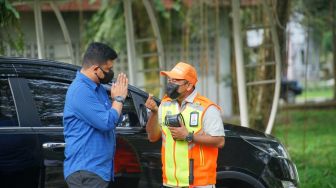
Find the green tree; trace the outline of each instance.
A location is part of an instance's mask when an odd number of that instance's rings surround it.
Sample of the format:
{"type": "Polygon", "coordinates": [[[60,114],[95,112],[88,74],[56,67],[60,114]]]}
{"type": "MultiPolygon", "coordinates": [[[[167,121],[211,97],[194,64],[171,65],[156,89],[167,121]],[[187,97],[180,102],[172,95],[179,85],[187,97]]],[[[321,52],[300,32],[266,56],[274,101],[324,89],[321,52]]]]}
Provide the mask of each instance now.
{"type": "MultiPolygon", "coordinates": [[[[101,3],[102,4],[100,8],[85,25],[84,40],[85,45],[87,45],[91,42],[96,41],[103,42],[107,43],[118,51],[123,51],[126,47],[125,23],[123,13],[124,15],[123,6],[123,0],[102,0],[101,3]]],[[[91,1],[92,3],[96,1],[91,1]]]]}
{"type": "MultiPolygon", "coordinates": [[[[336,4],[335,0],[295,0],[294,3],[294,11],[304,15],[304,19],[302,20],[302,24],[308,28],[312,29],[313,39],[314,37],[316,41],[320,41],[321,49],[324,56],[326,56],[331,53],[333,57],[334,73],[333,71],[334,76],[334,80],[336,80],[336,28],[335,30],[336,24],[336,13],[335,15],[336,4]]],[[[336,83],[334,86],[334,100],[336,100],[336,83]]]]}
{"type": "Polygon", "coordinates": [[[10,47],[16,49],[20,54],[23,50],[24,43],[23,40],[23,34],[20,27],[20,16],[18,12],[12,5],[8,0],[0,0],[0,50],[0,54],[4,54],[6,45],[7,46],[8,44],[10,47]]]}

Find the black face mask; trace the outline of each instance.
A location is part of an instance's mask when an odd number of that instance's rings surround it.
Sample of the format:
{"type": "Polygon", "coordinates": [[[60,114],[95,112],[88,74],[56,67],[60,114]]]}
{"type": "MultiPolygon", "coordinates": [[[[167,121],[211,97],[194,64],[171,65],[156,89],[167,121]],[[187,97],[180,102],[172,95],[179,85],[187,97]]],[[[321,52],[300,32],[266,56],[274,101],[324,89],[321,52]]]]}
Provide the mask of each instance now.
{"type": "Polygon", "coordinates": [[[99,67],[103,73],[104,74],[104,78],[100,78],[96,73],[96,75],[98,78],[101,84],[106,84],[112,81],[112,80],[114,76],[114,72],[115,71],[111,70],[107,72],[106,72],[100,67],[99,67]]]}
{"type": "Polygon", "coordinates": [[[168,83],[166,88],[166,92],[169,98],[173,99],[177,99],[181,94],[177,91],[180,85],[179,85],[172,83],[168,83]]]}

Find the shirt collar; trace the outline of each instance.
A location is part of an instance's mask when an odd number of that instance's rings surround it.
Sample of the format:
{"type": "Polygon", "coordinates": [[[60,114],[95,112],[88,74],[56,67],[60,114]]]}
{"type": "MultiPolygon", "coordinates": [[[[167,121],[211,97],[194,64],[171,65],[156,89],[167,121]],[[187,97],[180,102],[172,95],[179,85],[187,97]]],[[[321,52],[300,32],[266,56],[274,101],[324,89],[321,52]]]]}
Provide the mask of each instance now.
{"type": "Polygon", "coordinates": [[[186,97],[182,103],[183,104],[188,103],[192,103],[196,97],[197,96],[197,92],[195,88],[194,90],[191,94],[186,97]]]}
{"type": "Polygon", "coordinates": [[[93,81],[85,75],[79,71],[77,71],[76,77],[81,80],[85,83],[89,85],[93,90],[95,90],[101,85],[99,84],[98,84],[93,81]]]}

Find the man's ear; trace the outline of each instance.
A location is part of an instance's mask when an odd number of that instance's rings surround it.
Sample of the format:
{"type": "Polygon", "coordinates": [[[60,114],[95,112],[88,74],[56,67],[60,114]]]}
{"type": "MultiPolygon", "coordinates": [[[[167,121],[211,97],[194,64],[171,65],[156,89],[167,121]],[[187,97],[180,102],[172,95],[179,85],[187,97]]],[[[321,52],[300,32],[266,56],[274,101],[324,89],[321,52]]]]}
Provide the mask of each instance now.
{"type": "Polygon", "coordinates": [[[100,68],[98,67],[100,66],[94,65],[92,65],[90,68],[94,71],[95,71],[100,68]]]}
{"type": "Polygon", "coordinates": [[[188,83],[188,88],[187,89],[188,91],[192,90],[194,86],[192,85],[194,84],[188,83]]]}

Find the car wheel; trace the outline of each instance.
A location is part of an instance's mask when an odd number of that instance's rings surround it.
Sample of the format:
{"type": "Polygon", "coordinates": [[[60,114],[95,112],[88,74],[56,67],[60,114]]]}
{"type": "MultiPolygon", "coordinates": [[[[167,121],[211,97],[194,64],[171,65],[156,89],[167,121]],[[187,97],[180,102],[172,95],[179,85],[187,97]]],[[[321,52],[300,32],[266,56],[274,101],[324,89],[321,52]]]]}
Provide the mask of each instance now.
{"type": "Polygon", "coordinates": [[[218,182],[217,181],[216,188],[263,188],[265,187],[261,187],[255,186],[246,182],[239,180],[229,179],[228,179],[221,181],[220,183],[218,182]]]}

